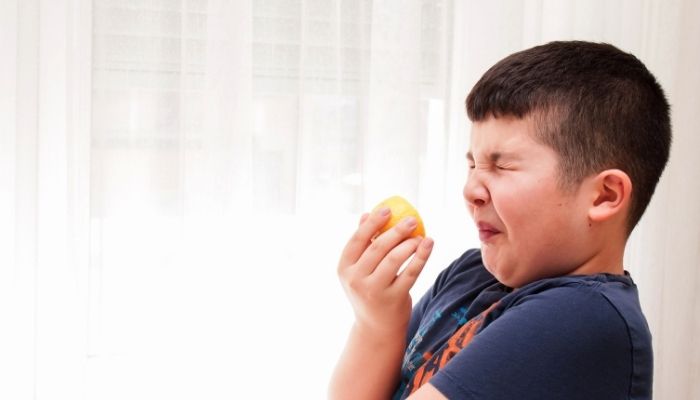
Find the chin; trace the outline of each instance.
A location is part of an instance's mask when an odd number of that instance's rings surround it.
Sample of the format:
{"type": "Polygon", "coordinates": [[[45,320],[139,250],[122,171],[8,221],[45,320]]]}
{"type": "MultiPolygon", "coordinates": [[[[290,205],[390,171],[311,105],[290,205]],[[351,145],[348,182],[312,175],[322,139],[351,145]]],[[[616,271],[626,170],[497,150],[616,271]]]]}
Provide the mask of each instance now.
{"type": "Polygon", "coordinates": [[[485,257],[482,261],[484,265],[488,272],[496,278],[499,282],[508,287],[512,288],[516,288],[524,285],[521,278],[520,279],[512,273],[514,271],[507,271],[504,269],[498,267],[498,263],[492,261],[488,261],[485,257]]]}
{"type": "Polygon", "coordinates": [[[492,273],[497,280],[504,285],[511,288],[516,288],[522,286],[518,280],[513,278],[512,276],[506,276],[502,274],[497,274],[499,273],[494,274],[492,273]]]}
{"type": "Polygon", "coordinates": [[[503,273],[502,269],[498,267],[498,263],[494,261],[489,259],[488,257],[482,256],[482,262],[487,271],[497,279],[501,283],[505,285],[510,286],[507,281],[510,281],[509,277],[503,273]]]}

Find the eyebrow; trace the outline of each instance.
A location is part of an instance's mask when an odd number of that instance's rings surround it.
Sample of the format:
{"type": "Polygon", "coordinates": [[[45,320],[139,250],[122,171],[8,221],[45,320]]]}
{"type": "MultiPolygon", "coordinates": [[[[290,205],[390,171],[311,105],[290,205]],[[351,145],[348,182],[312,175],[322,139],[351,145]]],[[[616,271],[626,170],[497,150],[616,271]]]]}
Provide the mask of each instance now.
{"type": "MultiPolygon", "coordinates": [[[[489,159],[491,163],[495,163],[502,159],[516,159],[520,158],[516,155],[512,153],[494,152],[488,154],[488,159],[489,159]]],[[[469,150],[466,154],[466,158],[470,161],[474,161],[473,153],[469,150]]]]}

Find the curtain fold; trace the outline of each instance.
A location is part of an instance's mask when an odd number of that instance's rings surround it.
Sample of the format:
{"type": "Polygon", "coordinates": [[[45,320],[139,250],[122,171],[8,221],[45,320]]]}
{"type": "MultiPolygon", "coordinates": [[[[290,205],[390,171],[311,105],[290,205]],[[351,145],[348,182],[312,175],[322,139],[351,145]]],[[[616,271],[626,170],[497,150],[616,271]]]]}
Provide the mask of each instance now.
{"type": "Polygon", "coordinates": [[[6,379],[0,390],[0,397],[16,399],[42,397],[77,398],[85,383],[87,328],[89,234],[88,230],[89,134],[85,110],[89,102],[89,83],[80,73],[86,71],[85,56],[89,51],[89,18],[85,19],[90,4],[78,1],[44,2],[7,2],[3,3],[3,38],[12,38],[3,42],[3,59],[9,70],[3,70],[3,121],[1,154],[4,178],[2,184],[3,212],[9,212],[9,218],[3,220],[2,268],[0,314],[3,323],[1,368],[6,379]]]}
{"type": "Polygon", "coordinates": [[[641,300],[654,337],[656,398],[700,398],[700,348],[693,339],[700,333],[700,272],[700,169],[695,159],[700,59],[700,6],[692,1],[492,1],[269,1],[188,0],[144,2],[121,0],[1,0],[0,5],[0,193],[0,377],[0,399],[233,398],[245,393],[266,397],[325,397],[325,386],[353,317],[335,277],[335,263],[360,214],[387,195],[402,194],[418,205],[437,248],[412,293],[417,299],[446,265],[466,248],[479,246],[461,197],[469,130],[463,102],[470,88],[487,68],[509,53],[552,40],[578,39],[609,42],[638,56],[659,79],[671,101],[674,139],[671,160],[650,207],[628,244],[625,263],[640,287],[641,300]]]}
{"type": "Polygon", "coordinates": [[[387,198],[396,190],[414,199],[417,195],[421,134],[425,129],[421,124],[420,112],[421,70],[421,49],[419,45],[421,38],[421,3],[416,1],[372,2],[371,43],[369,64],[368,105],[368,119],[363,148],[363,182],[366,196],[365,203],[370,205],[377,193],[384,193],[387,198]],[[377,169],[385,173],[374,173],[377,169]]]}

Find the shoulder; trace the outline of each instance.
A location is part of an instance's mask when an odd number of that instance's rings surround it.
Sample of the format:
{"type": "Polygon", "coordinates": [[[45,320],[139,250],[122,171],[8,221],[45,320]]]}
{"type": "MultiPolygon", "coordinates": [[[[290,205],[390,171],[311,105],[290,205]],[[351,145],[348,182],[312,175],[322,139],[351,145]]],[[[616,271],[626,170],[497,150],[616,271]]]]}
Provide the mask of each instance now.
{"type": "Polygon", "coordinates": [[[439,274],[431,286],[414,306],[409,325],[408,338],[411,339],[420,325],[426,324],[431,326],[434,320],[430,319],[425,321],[423,319],[426,314],[430,315],[441,314],[454,306],[468,307],[477,296],[487,287],[494,284],[496,280],[484,267],[481,258],[480,249],[471,249],[466,251],[443,270],[439,274]]]}
{"type": "Polygon", "coordinates": [[[572,328],[599,332],[618,333],[629,341],[637,339],[647,340],[646,336],[650,336],[647,324],[641,309],[636,286],[628,276],[596,275],[592,276],[577,276],[546,279],[524,287],[503,299],[503,316],[512,313],[517,314],[522,313],[529,318],[540,319],[542,324],[551,325],[560,329],[572,328]]]}
{"type": "Polygon", "coordinates": [[[480,249],[471,249],[466,251],[443,270],[439,274],[431,286],[417,305],[419,310],[431,307],[444,311],[453,306],[469,307],[486,289],[498,284],[497,279],[487,271],[482,262],[480,249]]]}
{"type": "Polygon", "coordinates": [[[635,347],[644,347],[649,345],[650,337],[644,316],[639,305],[636,287],[629,282],[602,277],[566,277],[542,281],[514,292],[503,299],[502,312],[498,319],[505,324],[519,324],[526,332],[531,331],[533,335],[546,336],[551,333],[551,341],[546,344],[551,347],[559,344],[568,345],[572,337],[576,338],[577,351],[585,352],[591,350],[599,352],[608,347],[609,354],[630,355],[635,347]]]}
{"type": "Polygon", "coordinates": [[[564,351],[566,355],[585,354],[592,349],[605,355],[609,351],[619,352],[622,348],[628,351],[630,345],[626,323],[618,311],[596,287],[580,282],[569,282],[561,286],[546,287],[536,291],[517,293],[517,291],[503,299],[502,314],[483,330],[487,338],[490,332],[517,327],[519,332],[515,340],[523,344],[528,343],[532,346],[539,346],[549,351],[564,351]]]}
{"type": "Polygon", "coordinates": [[[443,273],[449,276],[462,272],[485,269],[483,265],[480,249],[468,249],[457,258],[447,267],[443,271],[443,273]]]}
{"type": "MultiPolygon", "coordinates": [[[[469,345],[457,354],[435,379],[433,384],[444,393],[449,392],[456,396],[467,392],[484,396],[475,398],[533,398],[604,399],[627,398],[631,387],[638,381],[645,391],[651,387],[650,370],[636,375],[633,367],[635,348],[646,343],[632,341],[627,320],[614,303],[610,301],[605,284],[574,279],[565,279],[538,283],[522,288],[503,298],[502,303],[469,345]],[[523,390],[529,394],[522,397],[523,390]]],[[[650,347],[640,351],[650,353],[650,347]]]]}
{"type": "Polygon", "coordinates": [[[487,281],[494,282],[495,278],[487,271],[483,264],[480,249],[469,249],[456,259],[438,275],[433,286],[434,291],[440,290],[450,282],[457,280],[464,281],[463,284],[467,284],[471,283],[477,285],[487,281]]]}
{"type": "MultiPolygon", "coordinates": [[[[554,342],[548,344],[553,345],[557,342],[567,342],[574,334],[580,346],[584,344],[582,340],[599,340],[605,338],[609,344],[613,338],[618,339],[619,344],[627,341],[627,331],[626,322],[618,310],[595,285],[590,285],[584,282],[568,282],[559,286],[547,286],[519,293],[517,291],[503,299],[502,312],[497,321],[506,324],[519,324],[527,333],[530,329],[533,335],[541,336],[556,333],[552,338],[554,342]]],[[[493,328],[499,327],[497,322],[493,328]]]]}

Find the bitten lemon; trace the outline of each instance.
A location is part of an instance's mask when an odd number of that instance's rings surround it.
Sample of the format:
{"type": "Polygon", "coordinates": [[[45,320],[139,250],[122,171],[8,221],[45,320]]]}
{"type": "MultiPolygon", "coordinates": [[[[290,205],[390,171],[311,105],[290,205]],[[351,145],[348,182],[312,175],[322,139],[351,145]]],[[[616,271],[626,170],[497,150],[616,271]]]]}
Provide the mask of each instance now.
{"type": "Polygon", "coordinates": [[[417,220],[417,225],[410,237],[416,237],[420,236],[425,237],[425,230],[423,222],[417,210],[405,199],[400,196],[392,196],[379,203],[374,209],[373,212],[383,207],[388,207],[391,211],[391,218],[380,230],[378,234],[383,233],[391,228],[401,221],[403,218],[411,216],[417,220]]]}

